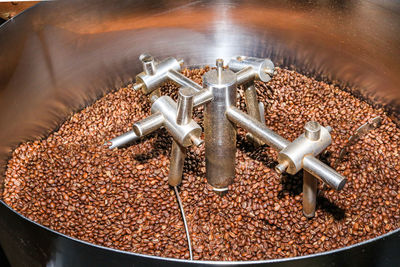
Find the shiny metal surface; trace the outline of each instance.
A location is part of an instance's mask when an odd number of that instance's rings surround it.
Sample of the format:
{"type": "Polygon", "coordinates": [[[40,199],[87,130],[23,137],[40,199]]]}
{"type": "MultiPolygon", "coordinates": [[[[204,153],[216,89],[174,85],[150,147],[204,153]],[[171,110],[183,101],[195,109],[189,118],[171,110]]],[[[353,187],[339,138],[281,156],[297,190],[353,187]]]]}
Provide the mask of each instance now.
{"type": "Polygon", "coordinates": [[[161,96],[155,101],[151,107],[151,112],[155,114],[159,113],[163,115],[164,119],[163,125],[171,135],[177,143],[185,147],[192,145],[192,138],[199,138],[202,132],[201,128],[192,118],[188,123],[184,124],[177,124],[177,113],[178,115],[177,107],[177,103],[172,100],[169,96],[161,96]]]}
{"type": "MultiPolygon", "coordinates": [[[[182,146],[174,140],[173,141],[171,149],[170,165],[168,177],[168,181],[171,186],[175,187],[179,185],[182,181],[184,161],[186,156],[186,148],[182,146]]],[[[176,122],[179,125],[183,125],[188,124],[191,122],[193,115],[193,98],[194,92],[191,88],[184,87],[179,90],[177,109],[176,122]]],[[[175,190],[179,201],[178,193],[176,189],[175,190]]],[[[181,215],[184,216],[183,210],[181,215]]]]}
{"type": "Polygon", "coordinates": [[[310,155],[311,156],[306,156],[303,160],[303,169],[306,170],[314,176],[316,177],[336,190],[342,190],[347,180],[346,178],[327,165],[323,163],[314,157],[310,155]]]}
{"type": "Polygon", "coordinates": [[[164,118],[162,114],[159,112],[158,113],[154,113],[147,117],[133,124],[133,130],[137,135],[141,137],[149,134],[157,130],[162,127],[164,122],[164,118]]]}
{"type": "Polygon", "coordinates": [[[331,138],[329,133],[331,130],[330,126],[320,128],[321,133],[319,133],[325,137],[320,136],[320,140],[316,141],[312,141],[307,139],[304,134],[300,135],[297,139],[292,142],[290,142],[274,132],[264,125],[247,114],[234,107],[230,107],[226,112],[228,119],[255,136],[270,146],[279,151],[278,159],[279,163],[276,167],[277,173],[282,173],[286,171],[290,171],[289,173],[294,174],[303,168],[319,179],[337,190],[341,190],[346,182],[346,178],[344,177],[328,166],[314,157],[314,155],[317,155],[330,144],[331,138]]]}
{"type": "Polygon", "coordinates": [[[213,95],[213,100],[204,105],[204,134],[205,148],[206,170],[206,176],[208,183],[221,192],[221,188],[225,194],[228,186],[232,183],[235,176],[236,144],[236,126],[226,117],[225,113],[228,108],[236,105],[236,95],[237,91],[236,82],[236,76],[230,69],[222,69],[223,61],[219,59],[216,63],[218,69],[209,71],[203,75],[203,86],[209,90],[213,95]]]}
{"type": "Polygon", "coordinates": [[[279,164],[276,167],[277,172],[281,173],[286,172],[290,174],[294,174],[303,169],[303,214],[309,218],[313,217],[315,213],[317,190],[317,182],[315,178],[319,179],[337,190],[341,190],[344,186],[346,182],[346,178],[322,162],[315,158],[331,144],[332,140],[330,133],[332,129],[328,126],[323,128],[317,121],[310,121],[305,124],[304,128],[305,132],[279,152],[278,157],[279,164]]]}
{"type": "Polygon", "coordinates": [[[207,89],[203,89],[194,95],[194,107],[196,107],[207,103],[213,99],[213,95],[212,92],[207,89]]]}
{"type": "Polygon", "coordinates": [[[317,141],[319,138],[320,140],[321,132],[321,126],[318,122],[314,121],[310,121],[305,124],[304,129],[305,129],[304,136],[308,139],[312,141],[317,141]]]}
{"type": "Polygon", "coordinates": [[[181,65],[179,61],[172,57],[169,57],[161,61],[162,62],[155,63],[153,57],[147,54],[142,54],[140,57],[141,62],[142,60],[144,72],[140,73],[136,76],[136,84],[142,84],[141,88],[144,94],[149,94],[160,86],[167,80],[169,71],[172,70],[178,71],[181,70],[181,65]]]}
{"type": "Polygon", "coordinates": [[[192,120],[193,114],[193,98],[195,91],[190,88],[186,87],[184,87],[179,89],[178,95],[177,112],[176,119],[176,123],[180,125],[188,124],[192,120]]]}
{"type": "Polygon", "coordinates": [[[132,130],[132,131],[127,132],[117,137],[110,140],[111,141],[106,142],[106,145],[108,145],[108,148],[111,149],[118,147],[121,147],[127,144],[135,141],[139,139],[141,137],[135,133],[136,132],[132,130]]]}
{"type": "Polygon", "coordinates": [[[144,70],[144,74],[147,75],[151,76],[155,74],[157,70],[156,71],[155,61],[153,57],[151,55],[147,54],[142,54],[141,56],[140,54],[139,60],[142,61],[143,68],[144,70]]]}
{"type": "Polygon", "coordinates": [[[175,187],[181,184],[183,175],[183,168],[186,155],[186,151],[187,152],[185,147],[181,146],[174,140],[173,140],[171,148],[170,163],[170,165],[168,175],[168,181],[169,185],[175,187]]]}
{"type": "Polygon", "coordinates": [[[271,130],[260,122],[254,119],[249,115],[245,113],[234,107],[231,107],[227,110],[226,114],[229,119],[230,120],[239,126],[252,134],[256,137],[262,140],[263,142],[279,151],[285,148],[290,142],[276,133],[271,130]]]}
{"type": "Polygon", "coordinates": [[[250,84],[246,89],[245,87],[245,98],[247,113],[255,119],[261,122],[261,115],[257,98],[257,92],[255,87],[254,84],[250,84]]]}
{"type": "MultiPolygon", "coordinates": [[[[317,156],[330,145],[332,141],[331,136],[329,132],[325,127],[319,126],[318,139],[307,138],[307,135],[313,135],[311,134],[303,134],[301,135],[279,152],[278,158],[278,162],[281,163],[285,162],[289,163],[286,172],[293,175],[295,174],[303,168],[303,158],[308,155],[317,156]]],[[[306,126],[306,133],[309,132],[306,126]]]]}
{"type": "MultiPolygon", "coordinates": [[[[254,71],[254,75],[256,80],[260,80],[264,82],[266,82],[270,81],[272,76],[274,72],[274,65],[272,61],[268,59],[252,57],[242,56],[236,56],[229,61],[228,65],[230,69],[236,72],[244,69],[248,67],[249,67],[254,71]]],[[[240,80],[242,79],[237,79],[240,80]]]]}
{"type": "Polygon", "coordinates": [[[341,151],[340,150],[339,156],[334,165],[336,166],[343,158],[346,154],[348,150],[349,147],[353,145],[362,137],[372,130],[377,128],[381,126],[382,121],[382,117],[378,116],[377,116],[370,121],[362,125],[358,128],[357,129],[353,135],[349,137],[348,141],[345,146],[341,151]]]}
{"type": "MultiPolygon", "coordinates": [[[[245,101],[246,105],[247,113],[256,120],[262,122],[262,117],[260,116],[264,116],[264,113],[261,113],[259,107],[259,103],[257,97],[257,92],[253,82],[251,83],[246,85],[245,92],[245,101]]],[[[263,144],[263,142],[259,139],[255,137],[253,137],[249,132],[246,136],[254,145],[259,146],[263,144]]]]}
{"type": "MultiPolygon", "coordinates": [[[[353,1],[244,1],[222,0],[212,2],[206,1],[167,1],[89,0],[85,1],[69,0],[44,2],[9,21],[0,27],[0,131],[0,162],[3,170],[13,148],[23,141],[43,137],[58,127],[71,113],[88,105],[103,94],[134,80],[134,75],[142,69],[137,57],[145,50],[158,57],[171,56],[183,58],[188,65],[196,63],[211,64],[220,55],[226,60],[237,54],[270,58],[277,66],[293,68],[321,79],[337,80],[349,86],[352,91],[369,101],[379,104],[393,113],[392,119],[399,118],[400,105],[400,4],[395,1],[353,1]]],[[[52,231],[36,224],[12,211],[3,202],[0,206],[0,241],[13,266],[89,266],[108,266],[117,264],[121,266],[185,266],[191,264],[187,261],[140,255],[133,253],[126,253],[89,244],[52,231]]],[[[234,265],[305,266],[399,266],[400,262],[398,247],[400,232],[397,230],[383,236],[341,249],[309,256],[286,259],[230,264],[234,265]]],[[[196,264],[221,266],[227,263],[192,261],[196,264]]]]}
{"type": "MultiPolygon", "coordinates": [[[[274,72],[274,65],[272,61],[268,59],[258,58],[254,57],[240,56],[236,56],[231,59],[228,64],[229,69],[235,71],[237,76],[237,84],[244,84],[245,90],[245,98],[247,113],[252,117],[261,122],[263,122],[264,118],[264,111],[260,109],[257,97],[257,92],[254,83],[255,80],[260,80],[264,82],[270,81],[272,76],[274,72]]],[[[246,137],[256,146],[260,146],[264,143],[256,137],[254,137],[251,133],[247,133],[246,137]]]]}
{"type": "Polygon", "coordinates": [[[310,218],[314,217],[315,215],[317,196],[317,190],[318,180],[316,180],[312,174],[305,170],[303,170],[303,203],[302,201],[303,209],[303,213],[305,217],[310,218]]]}
{"type": "Polygon", "coordinates": [[[256,74],[252,67],[247,67],[242,69],[236,73],[237,75],[237,84],[240,85],[246,83],[251,80],[255,79],[256,74]]]}
{"type": "Polygon", "coordinates": [[[107,145],[110,150],[117,147],[121,147],[125,145],[133,142],[140,139],[140,138],[157,130],[163,125],[164,119],[162,115],[158,113],[159,114],[153,114],[133,124],[133,130],[132,130],[121,135],[106,142],[106,146],[107,145]]]}
{"type": "Polygon", "coordinates": [[[201,91],[203,88],[199,85],[190,79],[186,77],[180,73],[174,70],[170,70],[167,74],[168,78],[175,82],[179,85],[183,87],[188,87],[197,92],[201,91]]]}

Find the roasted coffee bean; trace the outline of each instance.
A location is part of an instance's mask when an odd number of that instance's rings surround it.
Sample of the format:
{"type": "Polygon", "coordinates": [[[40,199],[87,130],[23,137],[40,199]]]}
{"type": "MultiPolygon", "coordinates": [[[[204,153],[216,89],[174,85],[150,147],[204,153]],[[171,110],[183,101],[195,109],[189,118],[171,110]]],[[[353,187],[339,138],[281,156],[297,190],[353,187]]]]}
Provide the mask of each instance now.
{"type": "MultiPolygon", "coordinates": [[[[349,179],[342,191],[338,192],[320,183],[316,217],[307,220],[302,213],[302,175],[278,175],[274,170],[278,152],[266,146],[256,149],[246,141],[244,130],[238,129],[236,177],[225,197],[216,196],[206,181],[204,148],[190,147],[185,161],[183,182],[180,188],[193,245],[195,259],[208,260],[254,260],[300,256],[347,246],[381,235],[399,227],[400,217],[400,131],[382,109],[376,109],[334,85],[330,85],[288,70],[278,68],[277,73],[269,83],[256,82],[259,100],[265,104],[265,118],[267,126],[289,140],[293,140],[304,131],[302,126],[312,119],[332,127],[332,144],[327,149],[330,155],[326,160],[332,166],[348,139],[359,126],[378,115],[383,118],[382,126],[372,131],[350,148],[348,153],[336,169],[349,179]]],[[[105,96],[92,105],[75,114],[46,139],[23,143],[14,151],[7,168],[3,198],[8,205],[26,217],[57,231],[88,242],[122,250],[167,257],[185,258],[189,256],[183,224],[174,193],[168,185],[168,172],[171,137],[165,130],[160,130],[127,147],[110,151],[102,145],[106,141],[132,129],[132,124],[150,114],[150,104],[146,96],[128,86],[105,96]]],[[[206,69],[184,70],[183,74],[199,83],[206,69]]],[[[178,87],[171,82],[162,86],[162,93],[177,97],[178,87]]],[[[199,107],[194,111],[195,119],[202,126],[203,108],[199,107]]],[[[238,107],[244,109],[243,88],[239,87],[238,107]]]]}

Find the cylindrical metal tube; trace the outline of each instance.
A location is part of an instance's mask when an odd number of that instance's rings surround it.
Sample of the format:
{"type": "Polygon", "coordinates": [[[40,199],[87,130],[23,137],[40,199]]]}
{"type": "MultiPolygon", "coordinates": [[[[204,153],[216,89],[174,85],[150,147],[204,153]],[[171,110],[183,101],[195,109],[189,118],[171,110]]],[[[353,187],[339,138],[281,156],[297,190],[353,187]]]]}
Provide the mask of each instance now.
{"type": "Polygon", "coordinates": [[[148,95],[148,97],[151,103],[154,103],[161,95],[161,93],[160,88],[158,88],[154,90],[148,95]]]}
{"type": "Polygon", "coordinates": [[[194,107],[198,107],[196,106],[202,105],[212,100],[213,99],[213,95],[208,89],[204,89],[194,95],[193,103],[194,107]]]}
{"type": "Polygon", "coordinates": [[[223,59],[217,59],[216,61],[217,73],[218,83],[220,84],[222,79],[223,63],[223,59]]]}
{"type": "Polygon", "coordinates": [[[280,163],[277,165],[275,167],[276,172],[280,174],[283,174],[286,170],[288,166],[288,162],[284,161],[285,162],[280,163]]]}
{"type": "Polygon", "coordinates": [[[263,102],[259,102],[258,105],[260,116],[260,122],[263,124],[265,124],[265,109],[264,104],[263,102]]]}
{"type": "Polygon", "coordinates": [[[263,124],[235,107],[230,107],[226,112],[228,119],[260,139],[268,145],[280,151],[287,146],[290,142],[284,138],[280,136],[268,128],[263,124]]]}
{"type": "Polygon", "coordinates": [[[181,146],[175,141],[173,141],[171,149],[170,164],[169,172],[168,177],[168,181],[171,186],[177,186],[182,183],[183,170],[184,162],[186,154],[186,148],[182,146],[181,146]]]}
{"type": "Polygon", "coordinates": [[[247,113],[256,120],[261,122],[261,118],[260,113],[257,96],[257,92],[253,82],[247,86],[244,92],[245,94],[245,98],[247,113]]]}
{"type": "MultiPolygon", "coordinates": [[[[305,133],[304,133],[306,138],[313,141],[317,141],[320,137],[321,127],[319,123],[315,121],[310,121],[306,123],[304,129],[305,129],[305,133]]],[[[328,131],[329,133],[329,130],[328,131]]]]}
{"type": "Polygon", "coordinates": [[[178,94],[179,94],[177,108],[177,115],[176,120],[177,124],[182,125],[188,124],[192,119],[193,113],[193,96],[194,92],[191,88],[187,87],[182,87],[184,88],[180,88],[178,94]]]}
{"type": "Polygon", "coordinates": [[[139,58],[142,62],[144,71],[147,75],[154,75],[154,74],[156,71],[154,59],[151,55],[145,54],[141,54],[139,58]]]}
{"type": "Polygon", "coordinates": [[[310,218],[314,217],[315,215],[317,193],[317,190],[318,180],[311,174],[306,170],[303,170],[303,213],[305,217],[310,218]]]}
{"type": "Polygon", "coordinates": [[[127,132],[115,138],[108,141],[109,147],[107,148],[112,149],[118,147],[120,147],[126,144],[130,143],[139,139],[140,138],[133,130],[128,132],[127,132]]]}
{"type": "Polygon", "coordinates": [[[151,133],[163,126],[164,118],[162,114],[160,113],[156,113],[151,115],[146,118],[139,121],[133,124],[133,131],[139,136],[143,136],[151,133]]]}
{"type": "Polygon", "coordinates": [[[317,140],[313,140],[309,138],[316,138],[310,134],[308,139],[305,134],[301,135],[281,151],[278,156],[278,160],[280,163],[284,161],[289,163],[287,170],[288,173],[293,175],[302,169],[302,164],[303,158],[307,155],[311,155],[315,156],[321,153],[325,148],[331,144],[331,137],[329,131],[325,127],[319,126],[319,134],[318,132],[319,137],[317,140]]]}
{"type": "Polygon", "coordinates": [[[153,114],[146,118],[137,122],[133,126],[133,130],[123,134],[107,142],[112,144],[109,145],[109,149],[112,149],[116,147],[120,147],[136,140],[143,136],[151,133],[162,127],[164,119],[162,114],[153,114]]]}
{"type": "MultiPolygon", "coordinates": [[[[234,107],[230,107],[226,113],[228,118],[233,122],[244,129],[260,139],[270,146],[278,150],[282,150],[290,144],[290,142],[269,129],[264,125],[254,119],[247,114],[234,107]]],[[[341,190],[346,182],[346,178],[341,175],[331,168],[314,157],[314,156],[305,156],[302,162],[303,164],[302,168],[310,172],[310,173],[337,190],[341,190]]],[[[286,170],[286,166],[288,163],[282,165],[279,169],[286,170]]]]}
{"type": "Polygon", "coordinates": [[[213,101],[209,102],[205,105],[204,116],[205,147],[206,169],[206,174],[207,180],[215,189],[225,189],[232,183],[235,176],[236,136],[236,126],[228,120],[225,114],[227,109],[236,104],[236,76],[231,70],[221,70],[221,76],[219,80],[217,70],[212,70],[203,75],[203,84],[214,96],[213,101]]]}
{"type": "Polygon", "coordinates": [[[228,64],[229,68],[234,71],[240,71],[244,69],[245,68],[250,67],[252,68],[255,75],[255,78],[264,82],[268,82],[271,78],[272,75],[274,71],[274,65],[272,61],[268,59],[258,58],[254,57],[238,56],[236,57],[231,59],[228,64]]]}
{"type": "Polygon", "coordinates": [[[344,186],[346,182],[347,181],[345,177],[338,173],[333,169],[320,161],[313,156],[310,155],[303,158],[303,169],[305,170],[325,183],[337,190],[341,190],[344,186]]]}
{"type": "Polygon", "coordinates": [[[143,84],[141,88],[144,94],[148,94],[159,87],[163,83],[167,80],[169,74],[167,74],[170,70],[174,70],[179,71],[181,68],[180,62],[174,58],[170,57],[158,63],[155,67],[155,71],[152,75],[146,74],[146,72],[139,73],[136,77],[136,84],[143,84]]]}
{"type": "Polygon", "coordinates": [[[236,73],[237,79],[237,85],[242,85],[240,84],[246,83],[255,79],[256,75],[256,74],[253,68],[249,66],[242,69],[236,73]]]}
{"type": "Polygon", "coordinates": [[[203,89],[201,85],[198,84],[192,80],[184,76],[184,75],[173,69],[169,71],[168,70],[167,76],[168,74],[168,78],[175,82],[183,87],[188,87],[192,89],[197,92],[201,91],[203,89]]]}
{"type": "Polygon", "coordinates": [[[169,96],[162,96],[153,103],[151,109],[152,113],[161,113],[164,118],[163,124],[172,136],[176,142],[185,147],[192,145],[192,141],[193,137],[200,137],[202,130],[200,126],[193,120],[192,120],[187,124],[178,125],[177,120],[177,103],[172,100],[169,96]]]}
{"type": "MultiPolygon", "coordinates": [[[[245,91],[244,89],[247,113],[256,120],[261,122],[261,117],[257,96],[257,92],[253,82],[251,82],[246,85],[245,91]]],[[[247,138],[256,146],[262,145],[264,143],[258,138],[253,136],[252,134],[248,133],[247,138]]]]}

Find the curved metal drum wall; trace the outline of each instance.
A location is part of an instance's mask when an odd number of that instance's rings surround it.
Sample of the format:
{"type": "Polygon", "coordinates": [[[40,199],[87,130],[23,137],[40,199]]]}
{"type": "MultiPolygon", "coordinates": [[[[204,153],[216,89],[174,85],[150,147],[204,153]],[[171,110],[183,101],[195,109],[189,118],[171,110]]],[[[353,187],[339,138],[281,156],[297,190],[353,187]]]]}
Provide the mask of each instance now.
{"type": "MultiPolygon", "coordinates": [[[[338,80],[353,87],[354,92],[375,103],[382,105],[398,119],[400,111],[400,6],[394,1],[258,1],[183,1],[147,1],[109,0],[87,1],[67,0],[41,3],[9,21],[0,28],[0,128],[0,161],[2,180],[5,166],[11,152],[20,142],[44,136],[55,129],[72,113],[93,102],[102,95],[131,81],[140,68],[137,59],[141,52],[151,52],[155,57],[174,56],[185,59],[186,64],[213,63],[218,56],[226,60],[237,54],[270,58],[280,66],[293,68],[321,79],[338,80]]],[[[64,236],[32,222],[14,212],[1,201],[0,208],[0,242],[13,266],[108,266],[112,265],[125,266],[159,265],[165,266],[190,265],[188,261],[161,258],[121,252],[92,245],[64,236]]],[[[400,240],[400,232],[397,230],[382,237],[339,250],[303,257],[259,262],[231,263],[232,265],[253,264],[276,266],[335,266],[353,266],[357,265],[392,266],[400,265],[400,255],[396,246],[400,240]]],[[[199,265],[222,265],[222,262],[194,262],[199,265]]]]}

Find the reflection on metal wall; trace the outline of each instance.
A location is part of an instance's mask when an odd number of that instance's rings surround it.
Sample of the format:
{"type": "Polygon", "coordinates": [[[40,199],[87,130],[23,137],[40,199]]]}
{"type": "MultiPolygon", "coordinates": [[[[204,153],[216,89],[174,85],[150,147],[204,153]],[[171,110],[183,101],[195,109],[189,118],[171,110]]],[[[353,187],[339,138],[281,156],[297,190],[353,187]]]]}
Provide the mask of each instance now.
{"type": "MultiPolygon", "coordinates": [[[[166,1],[90,0],[86,1],[70,0],[45,2],[5,23],[0,29],[0,124],[0,163],[3,168],[12,148],[22,141],[43,136],[54,129],[73,112],[91,103],[101,95],[130,81],[139,69],[137,58],[144,50],[159,58],[170,55],[185,59],[186,63],[213,63],[218,56],[225,59],[238,54],[272,58],[277,65],[294,68],[322,79],[328,78],[351,85],[353,90],[364,97],[400,113],[400,15],[397,2],[392,1],[250,1],[229,0],[209,1],[166,1]]],[[[24,221],[4,205],[0,205],[3,217],[0,229],[4,240],[8,237],[9,248],[27,245],[15,240],[15,234],[28,240],[36,240],[39,244],[29,244],[29,248],[13,258],[13,262],[20,263],[32,259],[32,264],[40,265],[54,256],[41,251],[41,247],[57,253],[63,248],[61,259],[73,266],[78,261],[76,255],[84,256],[94,254],[101,256],[91,259],[94,263],[110,263],[117,253],[71,240],[24,221]],[[5,222],[14,224],[16,233],[9,232],[5,222]]],[[[318,256],[325,259],[319,262],[351,263],[355,260],[367,262],[370,258],[365,248],[353,248],[361,257],[346,257],[345,252],[318,256]]],[[[118,260],[127,264],[134,259],[142,264],[149,263],[150,259],[119,253],[118,260]]],[[[397,248],[392,245],[383,250],[382,240],[367,246],[373,253],[379,246],[382,257],[397,248]]],[[[316,262],[311,258],[298,260],[305,266],[316,262]]],[[[186,264],[183,262],[168,262],[164,259],[163,264],[186,264]]],[[[151,259],[151,263],[159,263],[160,259],[151,259]]],[[[396,236],[392,236],[392,243],[396,243],[396,236]]]]}

